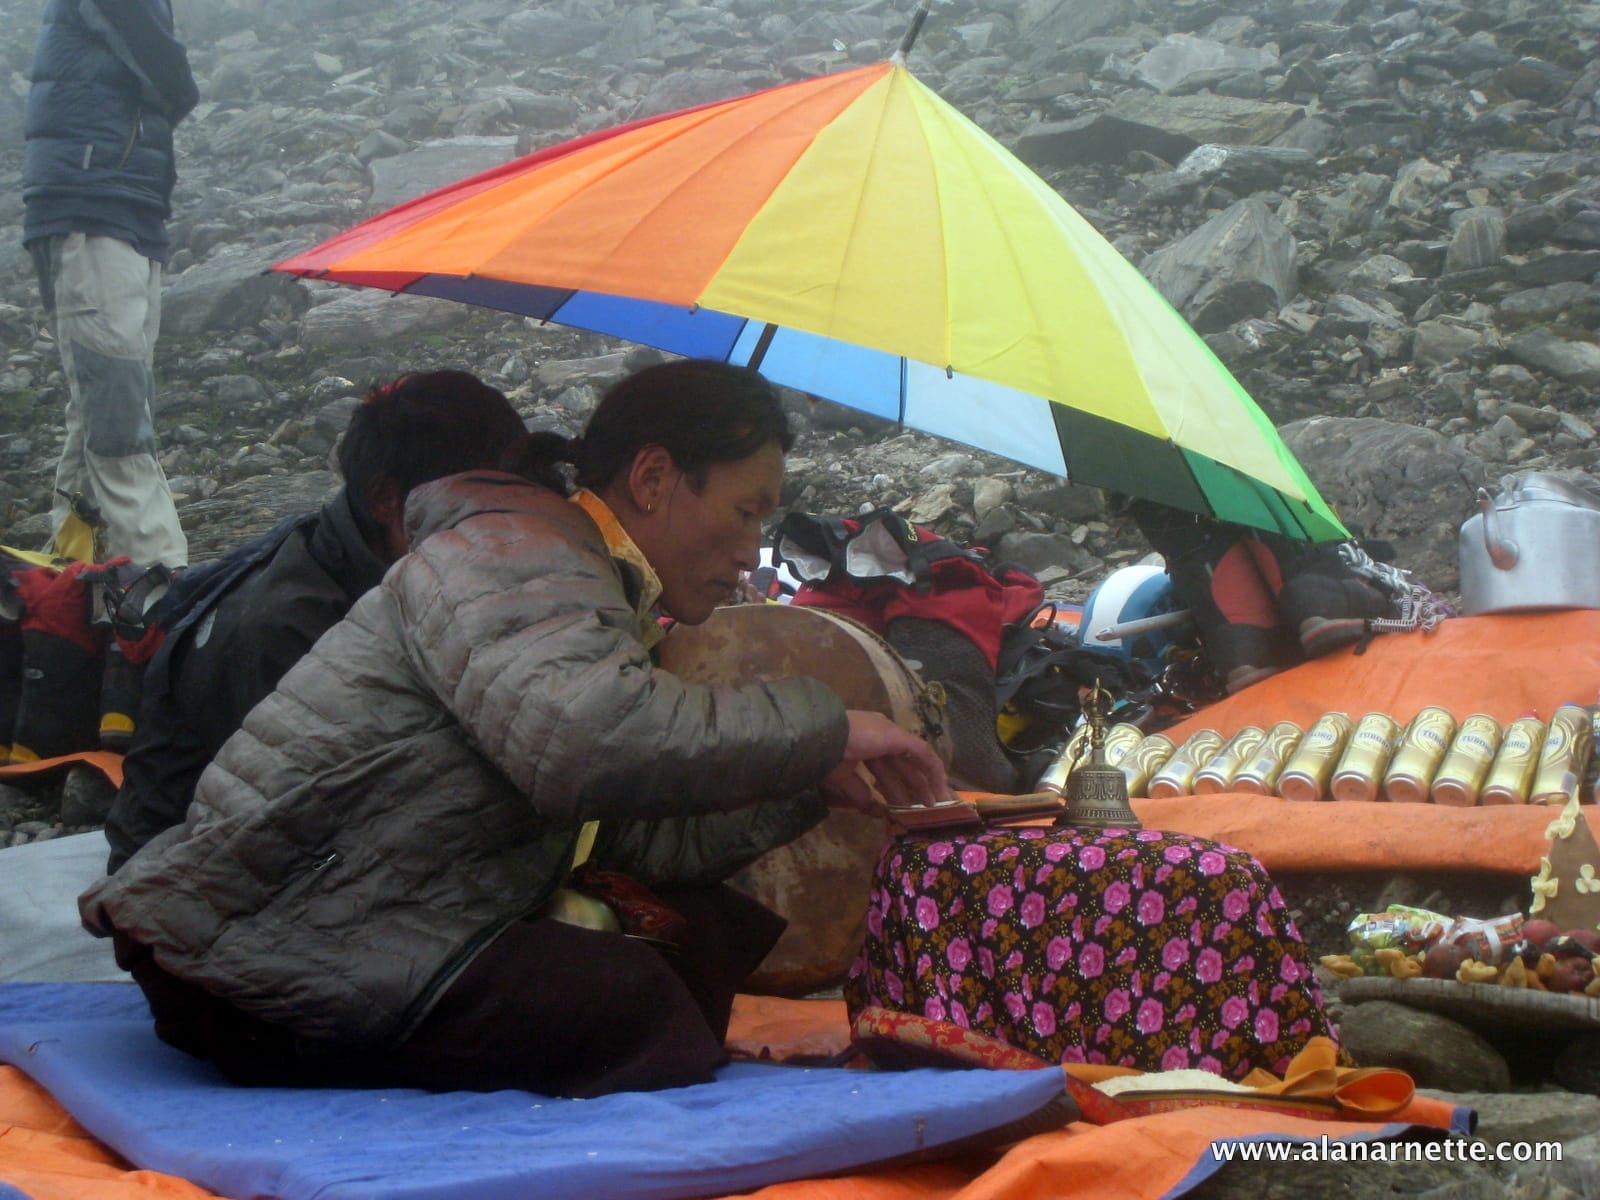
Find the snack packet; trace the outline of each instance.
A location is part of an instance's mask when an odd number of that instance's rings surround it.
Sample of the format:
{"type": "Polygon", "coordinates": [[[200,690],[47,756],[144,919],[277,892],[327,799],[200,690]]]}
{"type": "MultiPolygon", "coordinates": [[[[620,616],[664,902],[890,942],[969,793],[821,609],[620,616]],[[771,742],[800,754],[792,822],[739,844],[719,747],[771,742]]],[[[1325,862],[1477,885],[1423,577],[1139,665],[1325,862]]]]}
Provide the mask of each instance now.
{"type": "Polygon", "coordinates": [[[1452,923],[1451,917],[1406,905],[1392,904],[1381,914],[1358,914],[1347,927],[1351,957],[1367,975],[1386,975],[1389,971],[1373,957],[1379,949],[1397,949],[1408,955],[1424,951],[1441,940],[1452,923]]]}
{"type": "Polygon", "coordinates": [[[1520,931],[1526,919],[1522,913],[1513,913],[1502,917],[1490,919],[1456,918],[1442,936],[1444,942],[1460,946],[1471,959],[1498,966],[1504,964],[1512,954],[1520,939],[1520,931]]]}

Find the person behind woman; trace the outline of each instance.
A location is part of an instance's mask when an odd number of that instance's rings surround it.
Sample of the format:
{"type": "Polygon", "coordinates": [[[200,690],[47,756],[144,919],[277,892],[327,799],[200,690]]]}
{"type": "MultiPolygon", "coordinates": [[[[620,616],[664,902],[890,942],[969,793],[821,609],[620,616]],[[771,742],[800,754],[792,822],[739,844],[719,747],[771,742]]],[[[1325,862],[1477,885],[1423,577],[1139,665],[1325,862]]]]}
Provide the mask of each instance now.
{"type": "Polygon", "coordinates": [[[344,486],[318,512],[299,515],[211,564],[193,567],[176,582],[169,601],[182,616],[162,618],[167,634],[144,672],[142,704],[123,766],[124,778],[104,825],[110,849],[107,871],[114,872],[157,833],[182,821],[204,769],[251,710],[406,549],[402,520],[406,496],[420,483],[495,463],[526,433],[522,420],[503,393],[461,370],[411,373],[372,389],[352,413],[336,454],[344,486]]]}
{"type": "Polygon", "coordinates": [[[518,457],[539,482],[501,471],[458,474],[414,489],[405,509],[410,550],[258,705],[203,776],[188,818],[79,898],[90,931],[114,936],[120,962],[145,989],[160,1036],[252,1084],[367,1083],[477,1089],[513,1087],[578,1096],[703,1082],[718,1063],[734,991],[775,941],[783,922],[720,881],[821,820],[828,804],[924,803],[947,795],[943,765],[929,747],[879,714],[851,712],[819,681],[798,678],[733,688],[688,685],[651,665],[659,615],[702,623],[757,563],[762,522],[776,507],[790,432],[774,389],[753,370],[686,360],[648,368],[608,391],[579,439],[534,434],[518,457]],[[578,490],[568,499],[563,461],[574,468],[578,490]],[[613,905],[576,893],[598,883],[613,905]],[[618,914],[648,938],[619,934],[618,914]],[[572,913],[608,930],[569,924],[572,913]]]}

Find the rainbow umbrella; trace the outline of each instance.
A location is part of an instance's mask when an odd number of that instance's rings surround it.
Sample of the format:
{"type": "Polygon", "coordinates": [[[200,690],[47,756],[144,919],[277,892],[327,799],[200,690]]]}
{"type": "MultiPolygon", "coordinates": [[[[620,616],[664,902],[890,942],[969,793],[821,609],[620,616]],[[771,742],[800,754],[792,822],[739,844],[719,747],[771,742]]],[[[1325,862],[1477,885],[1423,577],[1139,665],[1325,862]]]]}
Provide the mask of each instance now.
{"type": "Polygon", "coordinates": [[[779,383],[1082,482],[1305,540],[1339,540],[1348,536],[1257,405],[1155,288],[1038,176],[909,73],[896,59],[619,126],[545,149],[398,206],[276,266],[300,276],[477,304],[624,338],[681,354],[751,365],[779,383]]]}

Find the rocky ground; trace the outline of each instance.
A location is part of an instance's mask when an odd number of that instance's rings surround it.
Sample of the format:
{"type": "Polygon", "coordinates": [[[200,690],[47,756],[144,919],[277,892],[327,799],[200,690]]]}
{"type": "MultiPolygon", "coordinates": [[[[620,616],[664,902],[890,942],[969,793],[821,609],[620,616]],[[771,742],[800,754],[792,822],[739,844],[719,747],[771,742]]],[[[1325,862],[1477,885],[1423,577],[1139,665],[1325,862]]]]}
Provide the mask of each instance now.
{"type": "MultiPolygon", "coordinates": [[[[1395,546],[1398,562],[1450,599],[1459,594],[1456,534],[1480,484],[1529,468],[1586,480],[1600,461],[1596,388],[1600,383],[1600,4],[1525,0],[949,0],[937,4],[909,63],[919,76],[1044,176],[1188,317],[1270,417],[1346,521],[1395,546]]],[[[908,0],[686,0],[682,3],[478,0],[174,0],[203,96],[180,133],[180,172],[159,354],[158,432],[197,562],[331,491],[328,451],[364,387],[403,370],[463,365],[507,391],[532,426],[576,430],[601,389],[652,352],[491,312],[303,283],[263,270],[371,213],[514,155],[611,124],[883,57],[898,42],[911,14],[908,0]]],[[[1056,594],[1075,600],[1148,549],[1101,493],[797,396],[801,433],[783,503],[825,513],[892,504],[937,531],[1033,567],[1056,594]]],[[[37,3],[0,1],[0,310],[0,542],[32,547],[44,540],[64,389],[20,239],[20,123],[37,3]]],[[[1349,915],[1401,898],[1486,916],[1523,905],[1517,880],[1329,876],[1280,880],[1315,951],[1339,950],[1349,915]]],[[[1506,1171],[1368,1166],[1333,1177],[1222,1171],[1205,1194],[1506,1195],[1506,1171]]],[[[1595,1100],[1523,1091],[1482,1097],[1485,1131],[1558,1129],[1581,1164],[1564,1176],[1570,1195],[1596,1194],[1595,1100]]],[[[93,783],[0,793],[0,840],[26,840],[96,823],[93,783]]],[[[1545,1176],[1525,1170],[1514,1195],[1563,1195],[1545,1176]]]]}

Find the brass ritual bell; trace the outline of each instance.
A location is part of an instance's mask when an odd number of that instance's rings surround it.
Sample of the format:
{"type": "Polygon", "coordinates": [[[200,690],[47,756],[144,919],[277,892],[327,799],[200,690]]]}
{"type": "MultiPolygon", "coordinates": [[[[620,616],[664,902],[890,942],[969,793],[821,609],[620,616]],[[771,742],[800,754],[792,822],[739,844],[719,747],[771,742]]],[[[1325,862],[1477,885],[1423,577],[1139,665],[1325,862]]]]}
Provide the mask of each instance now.
{"type": "Polygon", "coordinates": [[[1087,738],[1080,749],[1080,759],[1086,754],[1086,760],[1074,765],[1066,784],[1066,809],[1054,822],[1055,827],[1086,829],[1141,829],[1142,825],[1131,808],[1125,774],[1107,762],[1104,747],[1107,722],[1112,696],[1097,682],[1085,706],[1085,718],[1089,727],[1087,738]]]}

